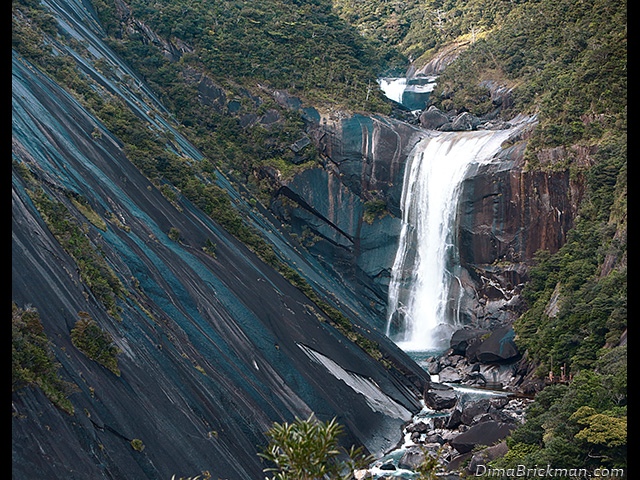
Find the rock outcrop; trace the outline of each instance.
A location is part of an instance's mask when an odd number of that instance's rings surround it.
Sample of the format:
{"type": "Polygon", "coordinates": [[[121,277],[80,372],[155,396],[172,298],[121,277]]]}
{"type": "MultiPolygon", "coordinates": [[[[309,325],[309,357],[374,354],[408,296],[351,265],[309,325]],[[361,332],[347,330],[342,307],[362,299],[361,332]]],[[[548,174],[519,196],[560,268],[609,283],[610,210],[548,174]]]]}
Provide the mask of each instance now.
{"type": "MultiPolygon", "coordinates": [[[[430,377],[384,336],[370,327],[369,311],[341,280],[321,266],[312,256],[298,251],[269,212],[252,209],[220,173],[216,184],[227,191],[248,222],[272,242],[279,255],[314,286],[324,300],[344,312],[353,322],[353,328],[374,343],[387,363],[386,367],[337,330],[328,316],[302,292],[178,193],[170,200],[129,161],[119,140],[67,93],[15,52],[12,65],[12,302],[38,310],[62,379],[72,386],[69,399],[74,408],[73,416],[55,406],[38,387],[27,386],[12,393],[12,475],[14,479],[191,478],[207,470],[215,477],[237,480],[262,477],[265,466],[257,454],[268,441],[264,434],[273,423],[308,417],[312,411],[323,421],[335,416],[345,427],[344,444],[359,444],[377,455],[395,445],[401,426],[420,408],[420,396],[430,377]],[[122,286],[121,295],[114,297],[115,309],[108,308],[82,272],[84,262],[76,261],[47,226],[47,215],[39,211],[29,191],[43,195],[65,214],[65,225],[76,226],[85,248],[99,255],[122,286]],[[101,330],[108,332],[117,348],[118,375],[87,357],[73,345],[70,332],[80,318],[91,318],[101,330]],[[205,248],[215,244],[215,255],[205,248]]],[[[159,112],[164,111],[124,63],[113,63],[113,71],[134,79],[122,92],[117,82],[108,83],[110,93],[118,96],[172,142],[191,163],[204,158],[159,112]]],[[[63,1],[57,3],[60,24],[89,35],[82,40],[111,63],[118,59],[89,27],[96,24],[88,11],[63,1]]],[[[222,107],[224,99],[214,85],[203,79],[201,93],[222,107]]],[[[102,81],[99,72],[85,71],[102,81]]]]}
{"type": "Polygon", "coordinates": [[[418,128],[390,118],[357,115],[340,119],[325,119],[319,124],[310,124],[310,134],[324,158],[324,166],[303,171],[290,180],[282,181],[271,206],[274,212],[284,219],[305,246],[329,269],[355,286],[357,295],[371,303],[379,314],[376,326],[383,329],[390,269],[397,249],[397,240],[401,227],[399,206],[404,176],[404,168],[408,154],[424,133],[418,128]],[[382,206],[375,213],[370,212],[372,205],[382,206]]]}

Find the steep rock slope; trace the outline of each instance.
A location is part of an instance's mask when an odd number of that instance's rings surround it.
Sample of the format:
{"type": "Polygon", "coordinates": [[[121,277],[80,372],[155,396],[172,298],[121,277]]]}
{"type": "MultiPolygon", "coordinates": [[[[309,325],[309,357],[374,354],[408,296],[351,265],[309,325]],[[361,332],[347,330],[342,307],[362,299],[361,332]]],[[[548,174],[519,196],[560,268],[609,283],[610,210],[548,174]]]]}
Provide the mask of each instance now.
{"type": "MultiPolygon", "coordinates": [[[[21,306],[37,308],[64,378],[78,387],[70,397],[75,409],[72,416],[55,407],[36,387],[23,388],[13,395],[12,449],[14,478],[167,478],[209,472],[216,477],[234,479],[261,478],[264,466],[256,454],[266,442],[263,432],[274,422],[315,413],[321,420],[336,416],[347,428],[346,443],[361,443],[377,455],[395,444],[402,424],[420,407],[418,398],[429,376],[383,336],[359,323],[362,332],[378,342],[382,353],[394,366],[387,369],[334,329],[322,311],[292,285],[184,199],[171,203],[127,160],[118,141],[75,100],[15,53],[12,65],[13,80],[12,269],[12,300],[21,306]],[[83,279],[77,264],[50,231],[28,192],[39,189],[69,212],[68,221],[82,227],[94,250],[101,253],[127,293],[117,299],[118,313],[114,317],[83,279]],[[119,376],[86,357],[71,343],[70,332],[79,318],[88,316],[111,335],[118,350],[119,376]],[[85,217],[73,199],[81,199],[104,223],[85,217]],[[208,240],[217,246],[215,257],[202,250],[208,240]],[[143,451],[132,448],[133,439],[142,440],[143,451]]],[[[312,284],[332,292],[338,302],[344,290],[332,276],[310,260],[299,268],[312,284]]],[[[255,215],[287,261],[305,263],[297,252],[285,243],[265,217],[255,215]]],[[[55,6],[76,19],[87,13],[75,2],[61,2],[55,6]]],[[[197,152],[176,134],[185,156],[197,162],[197,152]]],[[[357,310],[358,303],[344,297],[345,311],[366,317],[368,313],[357,310]]],[[[141,110],[140,99],[129,100],[141,110]]],[[[159,130],[167,126],[156,117],[159,130]]]]}

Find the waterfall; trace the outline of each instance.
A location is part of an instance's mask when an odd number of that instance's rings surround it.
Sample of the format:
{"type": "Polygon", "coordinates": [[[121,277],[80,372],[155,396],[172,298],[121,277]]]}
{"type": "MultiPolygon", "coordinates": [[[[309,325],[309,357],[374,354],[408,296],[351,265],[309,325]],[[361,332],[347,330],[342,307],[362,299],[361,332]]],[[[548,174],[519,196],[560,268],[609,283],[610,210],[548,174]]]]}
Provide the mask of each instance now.
{"type": "Polygon", "coordinates": [[[397,102],[398,103],[402,103],[402,97],[407,85],[407,81],[406,78],[383,78],[378,81],[381,89],[388,98],[397,102]]]}
{"type": "Polygon", "coordinates": [[[451,132],[429,132],[433,135],[420,141],[409,156],[405,172],[403,190],[401,199],[402,225],[398,248],[392,269],[388,304],[387,335],[406,351],[446,350],[451,333],[460,322],[459,314],[460,297],[451,298],[451,293],[462,289],[451,289],[452,282],[460,282],[457,273],[458,266],[455,228],[459,192],[469,166],[475,163],[489,162],[500,149],[500,144],[514,132],[507,130],[491,131],[451,132]]]}

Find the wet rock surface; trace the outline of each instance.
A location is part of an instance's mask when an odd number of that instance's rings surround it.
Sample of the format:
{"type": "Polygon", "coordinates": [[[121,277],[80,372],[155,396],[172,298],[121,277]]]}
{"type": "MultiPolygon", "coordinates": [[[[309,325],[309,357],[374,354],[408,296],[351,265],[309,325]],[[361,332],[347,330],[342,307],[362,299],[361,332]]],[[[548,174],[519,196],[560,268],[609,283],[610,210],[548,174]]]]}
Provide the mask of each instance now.
{"type": "MultiPolygon", "coordinates": [[[[358,297],[310,257],[303,256],[289,244],[273,218],[250,209],[220,174],[218,181],[253,223],[305,277],[353,318],[358,329],[380,345],[381,352],[394,366],[389,370],[339,333],[316,305],[246,247],[181,196],[170,202],[127,158],[117,140],[65,92],[14,53],[12,101],[13,147],[12,196],[12,300],[22,307],[29,305],[38,311],[64,380],[77,388],[69,397],[76,411],[72,416],[55,407],[38,389],[26,388],[12,394],[12,471],[14,479],[163,478],[195,476],[207,470],[216,478],[239,479],[262,478],[264,465],[256,453],[267,441],[264,432],[275,422],[307,417],[313,410],[322,421],[336,416],[346,429],[345,444],[362,444],[371,452],[383,452],[396,442],[397,431],[410,415],[420,409],[419,396],[429,377],[389,340],[369,326],[370,309],[358,306],[358,297]],[[68,220],[82,225],[91,247],[101,252],[127,293],[117,300],[118,318],[112,316],[81,277],[77,264],[54,237],[27,192],[31,185],[22,174],[26,168],[47,195],[70,211],[68,220]],[[71,342],[70,333],[81,312],[110,334],[119,350],[119,376],[84,356],[71,342]],[[357,388],[345,384],[336,365],[359,379],[366,379],[378,403],[372,406],[357,388]],[[84,198],[104,227],[96,227],[74,207],[71,198],[84,198]],[[331,359],[333,371],[307,352],[331,359]],[[202,250],[208,240],[217,247],[215,256],[202,250]],[[172,230],[181,232],[178,239],[169,235],[172,230]]],[[[170,134],[191,162],[203,157],[158,115],[148,120],[170,134]]],[[[149,97],[139,97],[141,116],[152,110],[149,97]]],[[[79,20],[69,13],[68,25],[79,20]]],[[[106,48],[96,42],[96,52],[106,48]]]]}

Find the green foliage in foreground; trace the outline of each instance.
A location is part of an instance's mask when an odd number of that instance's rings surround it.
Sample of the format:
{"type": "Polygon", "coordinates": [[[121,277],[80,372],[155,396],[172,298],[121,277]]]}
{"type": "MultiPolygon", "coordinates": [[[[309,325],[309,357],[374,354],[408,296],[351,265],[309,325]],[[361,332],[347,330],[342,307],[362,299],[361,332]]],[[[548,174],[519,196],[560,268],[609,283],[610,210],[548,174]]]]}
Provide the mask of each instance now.
{"type": "Polygon", "coordinates": [[[353,469],[364,468],[372,461],[371,457],[364,454],[362,447],[347,450],[339,445],[339,438],[345,430],[335,419],[325,422],[318,421],[313,414],[306,421],[296,418],[294,422],[275,423],[266,433],[270,440],[263,453],[257,454],[276,466],[263,469],[267,472],[274,472],[273,480],[318,480],[326,478],[342,478],[346,480],[352,478],[353,469]]]}
{"type": "MultiPolygon", "coordinates": [[[[355,470],[367,469],[374,460],[374,456],[365,454],[363,448],[352,446],[348,449],[339,445],[339,438],[345,430],[335,419],[325,422],[318,421],[312,413],[306,421],[296,417],[294,422],[275,423],[266,433],[269,438],[269,444],[258,455],[276,466],[264,468],[264,472],[272,472],[276,474],[269,480],[318,480],[333,479],[351,480],[355,470]]],[[[441,450],[434,457],[425,450],[425,459],[417,468],[418,476],[415,480],[431,480],[437,478],[436,472],[440,467],[441,450]]]]}
{"type": "Polygon", "coordinates": [[[67,396],[76,389],[74,384],[62,380],[58,373],[59,366],[56,361],[40,319],[39,313],[33,308],[21,308],[12,302],[12,392],[16,392],[22,388],[31,385],[37,385],[53,403],[68,413],[73,414],[74,408],[67,396]]]}

